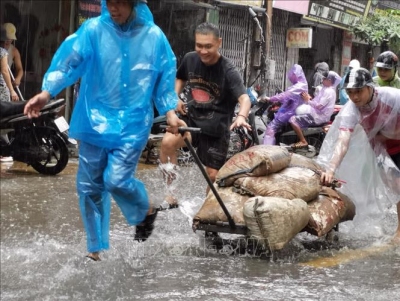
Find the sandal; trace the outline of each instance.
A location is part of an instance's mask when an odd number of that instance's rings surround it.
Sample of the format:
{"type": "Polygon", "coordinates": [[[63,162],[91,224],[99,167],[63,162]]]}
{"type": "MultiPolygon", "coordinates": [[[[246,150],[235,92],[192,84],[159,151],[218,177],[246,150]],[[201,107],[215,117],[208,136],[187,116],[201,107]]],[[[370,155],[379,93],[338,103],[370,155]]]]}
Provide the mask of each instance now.
{"type": "Polygon", "coordinates": [[[293,150],[302,149],[306,149],[308,148],[308,144],[303,144],[302,142],[299,142],[292,144],[291,147],[293,150]]]}
{"type": "Polygon", "coordinates": [[[92,260],[93,261],[101,261],[101,259],[99,257],[97,258],[90,255],[86,255],[85,257],[92,260]]]}

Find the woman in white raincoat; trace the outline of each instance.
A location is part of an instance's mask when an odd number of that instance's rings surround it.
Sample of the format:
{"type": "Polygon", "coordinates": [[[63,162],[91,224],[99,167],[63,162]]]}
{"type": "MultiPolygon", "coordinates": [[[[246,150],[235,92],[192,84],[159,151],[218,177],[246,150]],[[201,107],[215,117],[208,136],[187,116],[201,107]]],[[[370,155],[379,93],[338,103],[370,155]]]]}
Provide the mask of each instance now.
{"type": "Polygon", "coordinates": [[[346,181],[344,188],[349,195],[353,198],[357,206],[366,206],[371,201],[376,202],[379,208],[388,200],[388,205],[397,204],[398,226],[394,240],[400,243],[400,153],[389,156],[386,150],[388,146],[388,141],[400,143],[400,90],[389,87],[374,87],[371,75],[367,69],[360,68],[351,70],[345,81],[347,93],[351,101],[346,103],[336,118],[324,141],[318,160],[326,169],[321,175],[321,181],[325,184],[331,183],[334,175],[341,179],[346,181]]]}
{"type": "Polygon", "coordinates": [[[177,96],[174,90],[176,70],[176,59],[164,34],[154,23],[152,15],[144,1],[132,0],[102,0],[102,11],[100,16],[85,21],[79,29],[65,40],[57,51],[43,80],[42,92],[31,99],[25,107],[25,113],[30,117],[38,116],[39,111],[50,98],[55,96],[63,89],[81,79],[80,92],[71,120],[70,136],[79,140],[79,168],[77,174],[77,188],[82,216],[87,235],[88,258],[99,261],[99,252],[109,248],[110,193],[130,225],[137,225],[135,239],[141,241],[146,240],[153,230],[153,223],[157,212],[150,208],[147,192],[143,183],[133,177],[142,151],[146,144],[154,116],[154,104],[160,114],[166,114],[169,126],[177,126],[179,120],[174,111],[177,105],[177,96]]]}

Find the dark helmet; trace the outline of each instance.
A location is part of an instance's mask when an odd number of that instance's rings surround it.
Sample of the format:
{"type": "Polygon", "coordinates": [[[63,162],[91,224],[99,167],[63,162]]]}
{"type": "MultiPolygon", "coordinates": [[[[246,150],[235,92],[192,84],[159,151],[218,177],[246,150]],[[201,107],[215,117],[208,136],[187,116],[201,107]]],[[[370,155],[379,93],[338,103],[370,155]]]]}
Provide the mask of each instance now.
{"type": "Polygon", "coordinates": [[[367,69],[363,68],[358,68],[360,69],[353,69],[346,75],[345,82],[345,86],[344,88],[348,89],[352,89],[361,88],[365,86],[369,86],[374,87],[374,85],[372,77],[370,73],[367,69]]]}
{"type": "Polygon", "coordinates": [[[376,67],[387,69],[393,69],[397,67],[398,63],[398,59],[397,55],[390,51],[385,51],[378,56],[376,64],[376,67]]]}

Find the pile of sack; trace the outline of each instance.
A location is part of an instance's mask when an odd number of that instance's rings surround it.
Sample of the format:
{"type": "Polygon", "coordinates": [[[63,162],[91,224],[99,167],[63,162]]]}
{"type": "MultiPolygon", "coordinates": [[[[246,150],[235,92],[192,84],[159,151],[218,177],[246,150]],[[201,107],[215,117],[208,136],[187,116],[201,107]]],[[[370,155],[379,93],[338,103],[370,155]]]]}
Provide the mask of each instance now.
{"type": "MultiPolygon", "coordinates": [[[[235,223],[239,225],[246,225],[249,237],[260,241],[271,250],[280,250],[295,236],[300,232],[305,231],[319,237],[326,235],[338,223],[353,219],[355,215],[355,205],[349,198],[338,191],[320,185],[320,173],[321,167],[312,159],[293,153],[289,153],[287,149],[279,146],[257,145],[233,156],[218,172],[214,186],[235,223]]],[[[210,191],[193,221],[193,228],[195,232],[199,224],[215,224],[219,222],[229,222],[213,192],[210,191]]]]}

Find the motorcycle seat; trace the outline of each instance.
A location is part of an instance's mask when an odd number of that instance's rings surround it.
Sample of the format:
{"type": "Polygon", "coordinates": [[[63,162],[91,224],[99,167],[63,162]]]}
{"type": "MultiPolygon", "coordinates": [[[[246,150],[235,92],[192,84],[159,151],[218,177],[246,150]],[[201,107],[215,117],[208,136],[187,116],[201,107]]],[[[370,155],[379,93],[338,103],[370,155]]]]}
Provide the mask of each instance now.
{"type": "MultiPolygon", "coordinates": [[[[27,102],[25,101],[13,102],[3,101],[1,102],[0,103],[0,116],[1,122],[4,122],[4,119],[9,120],[12,115],[12,117],[16,117],[19,115],[23,116],[24,108],[27,102]]],[[[42,108],[41,112],[44,112],[52,110],[54,108],[62,106],[65,102],[65,99],[59,99],[55,100],[51,100],[42,108]]]]}
{"type": "Polygon", "coordinates": [[[0,118],[21,114],[23,114],[24,108],[26,104],[26,102],[17,102],[1,101],[0,104],[0,118]]]}

